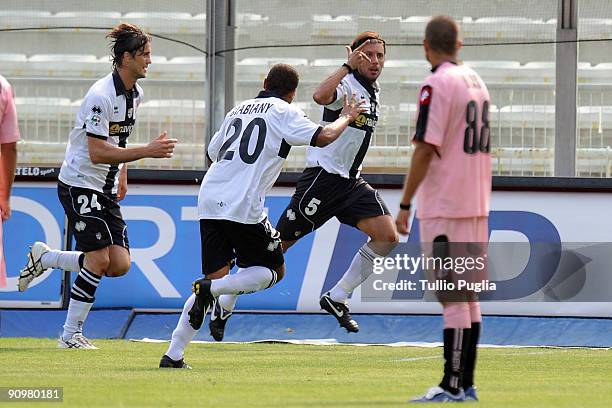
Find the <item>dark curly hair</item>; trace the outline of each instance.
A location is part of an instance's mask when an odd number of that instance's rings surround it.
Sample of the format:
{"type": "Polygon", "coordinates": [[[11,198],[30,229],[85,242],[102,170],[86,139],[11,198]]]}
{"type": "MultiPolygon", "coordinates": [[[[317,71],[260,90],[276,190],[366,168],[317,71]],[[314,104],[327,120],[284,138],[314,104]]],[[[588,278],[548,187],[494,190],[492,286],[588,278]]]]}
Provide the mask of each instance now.
{"type": "Polygon", "coordinates": [[[144,49],[147,43],[151,42],[151,36],[145,33],[142,29],[135,25],[127,23],[122,23],[112,29],[110,33],[108,33],[106,37],[111,39],[110,47],[113,67],[120,67],[122,63],[124,53],[126,52],[130,53],[134,58],[137,52],[144,52],[144,49]]]}

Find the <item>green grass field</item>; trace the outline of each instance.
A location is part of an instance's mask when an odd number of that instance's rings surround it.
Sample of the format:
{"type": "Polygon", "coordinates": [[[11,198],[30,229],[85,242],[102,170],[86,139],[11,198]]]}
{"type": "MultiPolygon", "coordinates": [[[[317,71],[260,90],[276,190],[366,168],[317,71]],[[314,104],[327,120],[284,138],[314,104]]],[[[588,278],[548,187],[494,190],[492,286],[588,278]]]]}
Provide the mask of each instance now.
{"type": "MultiPolygon", "coordinates": [[[[423,392],[439,380],[442,362],[440,348],[327,346],[306,346],[275,344],[192,344],[187,351],[186,360],[194,370],[161,370],[156,367],[168,344],[139,343],[119,340],[99,340],[95,343],[101,350],[56,350],[56,341],[49,339],[4,339],[0,340],[1,371],[0,386],[64,387],[64,403],[20,403],[15,406],[138,407],[395,407],[406,406],[407,399],[423,392]]],[[[612,407],[612,351],[579,349],[505,349],[481,349],[476,381],[479,388],[480,407],[612,407]]],[[[11,404],[0,403],[0,408],[11,404]]]]}

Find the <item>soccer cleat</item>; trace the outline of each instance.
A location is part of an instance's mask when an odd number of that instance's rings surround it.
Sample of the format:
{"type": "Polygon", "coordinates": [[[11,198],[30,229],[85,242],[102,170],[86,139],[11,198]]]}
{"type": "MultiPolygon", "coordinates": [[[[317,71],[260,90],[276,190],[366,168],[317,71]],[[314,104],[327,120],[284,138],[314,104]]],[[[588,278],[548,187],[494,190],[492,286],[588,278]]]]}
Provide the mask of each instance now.
{"type": "Polygon", "coordinates": [[[233,313],[222,308],[218,300],[219,299],[215,299],[213,306],[211,309],[211,318],[209,323],[210,333],[214,340],[218,342],[223,340],[225,327],[227,321],[232,314],[233,313]]]}
{"type": "Polygon", "coordinates": [[[18,290],[21,292],[25,291],[33,280],[37,277],[43,274],[46,270],[42,265],[41,260],[42,255],[51,249],[43,242],[35,242],[30,248],[29,252],[27,255],[28,259],[25,267],[21,269],[18,281],[18,290]]]}
{"type": "Polygon", "coordinates": [[[159,364],[159,368],[166,368],[187,369],[192,369],[192,367],[185,363],[184,359],[176,360],[171,359],[168,355],[163,355],[161,359],[159,364]]]}
{"type": "Polygon", "coordinates": [[[77,332],[72,335],[71,339],[65,340],[60,336],[58,343],[58,348],[73,349],[99,349],[91,343],[81,332],[77,332]]]}
{"type": "Polygon", "coordinates": [[[190,311],[188,312],[190,325],[196,330],[199,330],[209,309],[210,309],[215,299],[211,292],[211,280],[205,278],[201,278],[193,282],[192,287],[192,292],[197,296],[190,311]]]}
{"type": "Polygon", "coordinates": [[[476,387],[474,386],[470,386],[472,387],[468,387],[465,391],[465,400],[468,401],[479,401],[478,397],[477,396],[476,387]]]}
{"type": "Polygon", "coordinates": [[[466,400],[465,394],[462,388],[457,395],[453,394],[439,386],[436,386],[429,389],[426,394],[420,397],[414,398],[408,402],[415,403],[426,403],[449,402],[462,402],[466,400]]]}
{"type": "Polygon", "coordinates": [[[356,321],[352,319],[351,315],[349,314],[349,310],[346,304],[341,302],[337,302],[331,299],[329,291],[320,298],[320,304],[321,308],[327,312],[335,317],[338,321],[341,327],[345,328],[349,332],[353,332],[355,333],[359,331],[359,327],[356,321]]]}

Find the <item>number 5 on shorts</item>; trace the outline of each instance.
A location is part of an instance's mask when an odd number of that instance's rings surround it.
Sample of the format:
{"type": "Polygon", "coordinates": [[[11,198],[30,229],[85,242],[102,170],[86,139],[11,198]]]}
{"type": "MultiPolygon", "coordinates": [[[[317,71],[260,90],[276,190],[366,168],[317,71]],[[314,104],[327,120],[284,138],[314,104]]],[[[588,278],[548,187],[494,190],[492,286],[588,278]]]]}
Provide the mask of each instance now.
{"type": "Polygon", "coordinates": [[[318,209],[318,205],[321,204],[321,201],[315,198],[312,198],[305,208],[305,213],[309,216],[311,216],[315,214],[318,209]]]}

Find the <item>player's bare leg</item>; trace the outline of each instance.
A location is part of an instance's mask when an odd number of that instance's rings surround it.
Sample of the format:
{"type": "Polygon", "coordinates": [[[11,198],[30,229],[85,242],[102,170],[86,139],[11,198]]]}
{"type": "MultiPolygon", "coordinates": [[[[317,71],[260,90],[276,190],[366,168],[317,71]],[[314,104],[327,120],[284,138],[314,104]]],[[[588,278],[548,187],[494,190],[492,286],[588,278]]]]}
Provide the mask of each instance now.
{"type": "Polygon", "coordinates": [[[370,237],[370,241],[362,246],[353,259],[348,269],[335,286],[321,297],[320,306],[338,320],[339,324],[349,332],[358,332],[359,328],[357,323],[351,316],[346,302],[352,291],[372,274],[374,258],[385,256],[395,248],[399,239],[392,217],[389,214],[361,219],[356,226],[370,237]]]}

